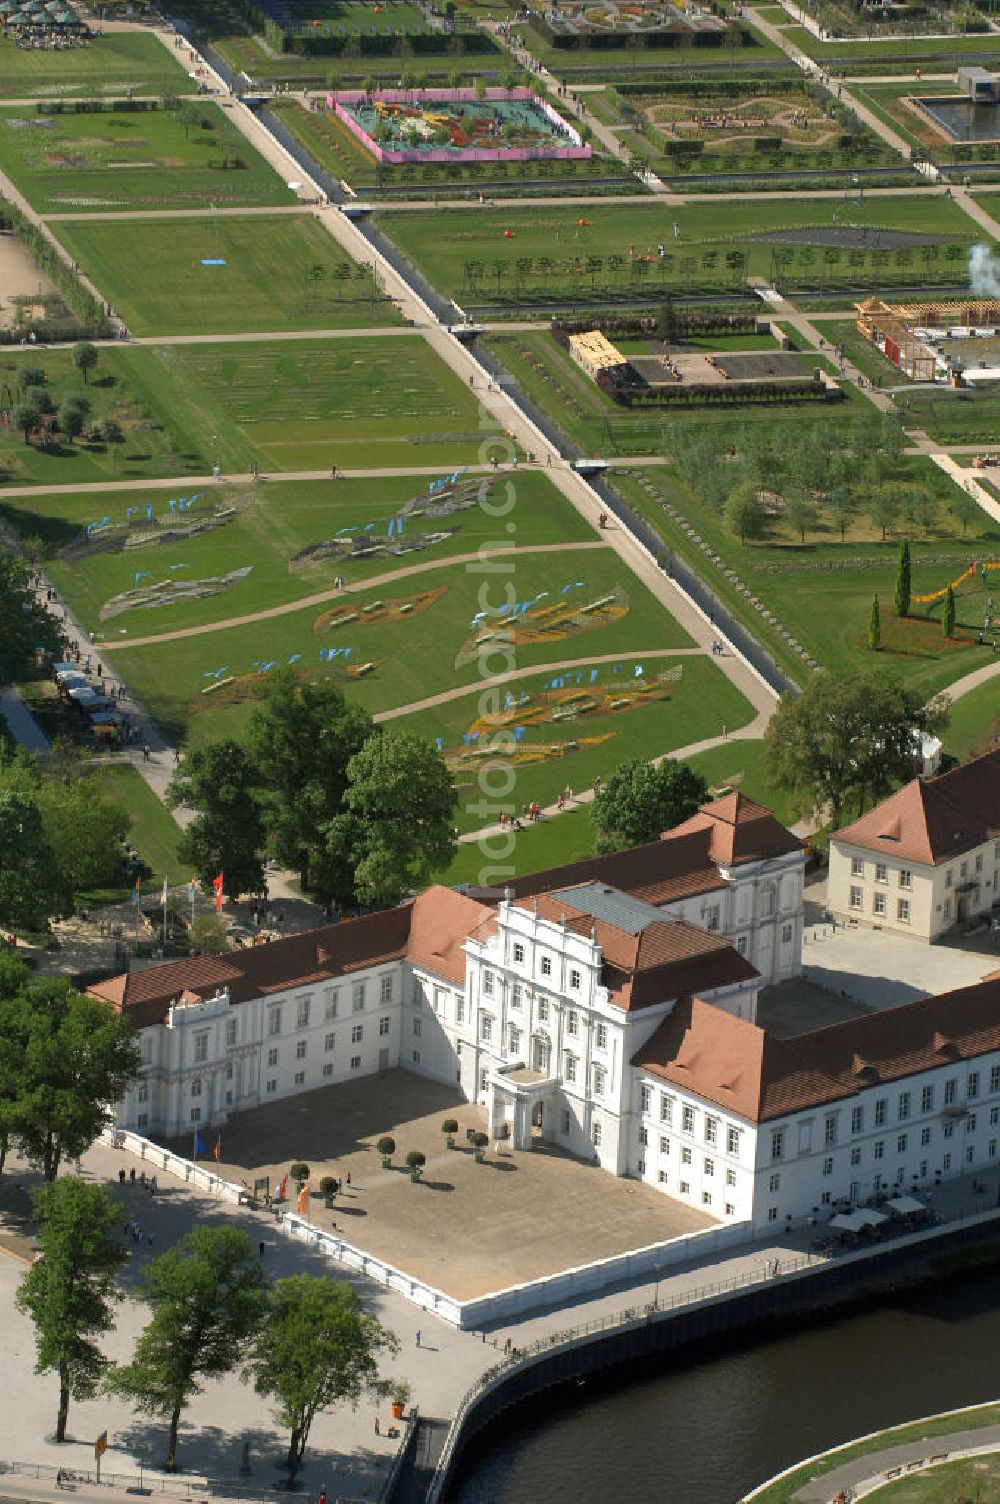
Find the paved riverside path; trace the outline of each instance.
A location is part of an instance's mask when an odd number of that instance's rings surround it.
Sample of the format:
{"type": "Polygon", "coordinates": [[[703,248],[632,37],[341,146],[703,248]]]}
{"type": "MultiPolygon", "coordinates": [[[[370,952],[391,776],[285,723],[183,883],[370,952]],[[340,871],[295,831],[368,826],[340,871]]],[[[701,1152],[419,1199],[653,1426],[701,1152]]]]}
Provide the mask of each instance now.
{"type": "Polygon", "coordinates": [[[859,1496],[884,1483],[886,1473],[899,1469],[907,1470],[908,1466],[947,1453],[950,1460],[1000,1449],[1000,1423],[987,1426],[933,1435],[924,1440],[919,1440],[888,1447],[882,1451],[867,1453],[824,1473],[799,1489],[793,1497],[803,1504],[827,1504],[840,1492],[850,1487],[856,1490],[859,1496]]]}
{"type": "MultiPolygon", "coordinates": [[[[280,1232],[272,1221],[192,1188],[166,1172],[157,1172],[160,1190],[153,1200],[138,1188],[118,1188],[117,1169],[150,1169],[139,1158],[97,1144],[84,1157],[85,1180],[103,1183],[122,1204],[122,1220],[138,1220],[145,1236],[126,1266],[125,1283],[130,1287],[149,1259],[148,1233],[154,1233],[153,1253],[161,1252],[194,1225],[233,1225],[245,1228],[254,1246],[265,1241],[264,1267],[270,1279],[301,1273],[329,1274],[352,1284],[375,1314],[401,1338],[401,1353],[383,1365],[385,1373],[411,1381],[414,1401],[425,1415],[450,1418],[464,1393],[496,1359],[508,1335],[517,1346],[651,1302],[658,1287],[660,1303],[715,1282],[748,1277],[765,1281],[769,1262],[802,1257],[802,1239],[781,1237],[737,1248],[702,1265],[688,1265],[636,1288],[620,1289],[496,1329],[488,1335],[457,1330],[371,1280],[349,1272],[301,1242],[280,1232]]],[[[69,1430],[78,1440],[60,1449],[45,1439],[51,1432],[57,1398],[54,1377],[33,1375],[34,1342],[29,1320],[13,1309],[13,1291],[23,1273],[24,1263],[0,1255],[0,1295],[7,1318],[0,1326],[0,1362],[10,1378],[0,1412],[0,1456],[87,1470],[93,1468],[93,1438],[107,1427],[111,1445],[103,1463],[106,1473],[132,1471],[140,1458],[147,1466],[162,1457],[164,1427],[108,1397],[71,1405],[69,1430]]],[[[274,1479],[271,1459],[288,1435],[273,1423],[269,1404],[233,1377],[209,1383],[183,1416],[180,1461],[195,1475],[235,1479],[243,1440],[251,1441],[254,1472],[246,1485],[266,1488],[274,1479]]],[[[354,1413],[344,1406],[317,1418],[301,1483],[315,1497],[324,1482],[331,1502],[339,1496],[354,1500],[374,1494],[394,1452],[393,1441],[373,1433],[376,1413],[386,1422],[386,1407],[365,1400],[354,1413]]],[[[123,1360],[146,1317],[143,1308],[130,1302],[119,1308],[117,1328],[101,1345],[114,1359],[123,1360]]],[[[0,1491],[18,1496],[20,1479],[0,1477],[0,1491]]],[[[8,1163],[9,1171],[24,1179],[24,1166],[8,1163]]],[[[50,1492],[30,1495],[54,1504],[50,1492]]],[[[504,1192],[497,1190],[498,1216],[504,1192]]],[[[430,1219],[427,1236],[437,1237],[430,1219]]]]}

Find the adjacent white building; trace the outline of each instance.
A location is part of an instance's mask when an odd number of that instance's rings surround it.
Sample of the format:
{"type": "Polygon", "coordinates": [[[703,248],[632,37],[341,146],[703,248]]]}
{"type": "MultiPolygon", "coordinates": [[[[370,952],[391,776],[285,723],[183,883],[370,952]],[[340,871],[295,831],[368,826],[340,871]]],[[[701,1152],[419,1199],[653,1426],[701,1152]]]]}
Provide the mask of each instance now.
{"type": "Polygon", "coordinates": [[[829,910],[847,921],[934,941],[954,927],[986,916],[1000,899],[1000,748],[932,779],[915,779],[831,837],[828,894],[829,910]]]}

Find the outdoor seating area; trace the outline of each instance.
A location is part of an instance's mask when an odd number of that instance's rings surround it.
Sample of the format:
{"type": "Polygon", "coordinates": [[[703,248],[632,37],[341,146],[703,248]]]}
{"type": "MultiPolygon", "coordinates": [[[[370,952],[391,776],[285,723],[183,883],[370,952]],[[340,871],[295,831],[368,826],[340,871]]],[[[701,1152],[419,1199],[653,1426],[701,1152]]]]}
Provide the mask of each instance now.
{"type": "Polygon", "coordinates": [[[830,1218],[825,1231],[833,1235],[818,1239],[816,1245],[818,1251],[831,1254],[842,1248],[852,1248],[898,1236],[940,1220],[925,1202],[907,1194],[889,1196],[884,1192],[876,1195],[874,1205],[854,1206],[845,1199],[834,1204],[834,1215],[830,1218]]]}
{"type": "Polygon", "coordinates": [[[12,40],[18,47],[32,49],[54,49],[80,45],[89,40],[89,29],[66,0],[0,0],[0,32],[12,40]]]}

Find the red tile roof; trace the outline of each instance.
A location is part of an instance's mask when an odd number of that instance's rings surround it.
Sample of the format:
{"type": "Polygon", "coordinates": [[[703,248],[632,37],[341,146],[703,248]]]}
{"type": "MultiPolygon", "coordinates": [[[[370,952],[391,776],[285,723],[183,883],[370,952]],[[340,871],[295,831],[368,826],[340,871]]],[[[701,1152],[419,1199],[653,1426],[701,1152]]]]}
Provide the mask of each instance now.
{"type": "Polygon", "coordinates": [[[930,780],[914,779],[857,820],[834,834],[836,841],[926,865],[941,864],[1000,834],[1000,748],[930,780]]]}
{"type": "Polygon", "coordinates": [[[1000,1049],[1000,973],[994,973],[974,985],[782,1040],[697,998],[680,1003],[633,1058],[633,1064],[753,1121],[764,1121],[848,1098],[873,1085],[893,1082],[955,1061],[968,1060],[1000,1049]]]}
{"type": "Polygon", "coordinates": [[[89,991],[125,1010],[138,1028],[163,1022],[170,1004],[187,994],[203,1000],[227,987],[232,1004],[333,978],[407,956],[457,983],[465,977],[461,944],[476,927],[495,920],[491,910],[451,890],[435,886],[403,905],[220,956],[202,956],[166,963],[95,984],[89,991]]]}
{"type": "Polygon", "coordinates": [[[711,860],[727,867],[791,853],[803,849],[803,843],[781,824],[768,809],[755,803],[738,791],[702,806],[694,816],[664,834],[664,842],[695,831],[707,831],[710,837],[709,854],[711,860]]]}
{"type": "Polygon", "coordinates": [[[724,889],[725,883],[709,856],[710,836],[707,830],[701,829],[688,834],[672,835],[651,843],[591,858],[517,878],[510,884],[514,897],[518,899],[596,880],[658,906],[686,897],[724,889]]]}

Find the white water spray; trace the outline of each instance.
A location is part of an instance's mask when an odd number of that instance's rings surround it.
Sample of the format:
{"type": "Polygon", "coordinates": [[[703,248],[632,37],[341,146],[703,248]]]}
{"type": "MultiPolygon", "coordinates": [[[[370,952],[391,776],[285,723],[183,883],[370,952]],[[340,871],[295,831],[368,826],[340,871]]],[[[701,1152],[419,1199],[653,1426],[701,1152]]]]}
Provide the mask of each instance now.
{"type": "Polygon", "coordinates": [[[995,259],[990,248],[984,244],[976,244],[969,253],[969,278],[971,291],[978,296],[990,298],[1000,298],[1000,261],[995,259]]]}

